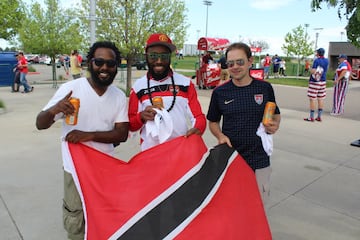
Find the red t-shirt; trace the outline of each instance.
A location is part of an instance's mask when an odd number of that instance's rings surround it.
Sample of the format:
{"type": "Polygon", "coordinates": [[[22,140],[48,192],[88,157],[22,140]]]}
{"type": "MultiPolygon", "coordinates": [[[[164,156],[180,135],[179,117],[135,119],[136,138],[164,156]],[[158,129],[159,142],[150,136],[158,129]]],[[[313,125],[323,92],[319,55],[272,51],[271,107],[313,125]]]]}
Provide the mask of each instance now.
{"type": "Polygon", "coordinates": [[[271,58],[268,56],[265,57],[264,67],[266,67],[270,66],[271,62],[271,58]]]}
{"type": "Polygon", "coordinates": [[[76,56],[78,57],[78,61],[80,67],[82,63],[82,56],[80,55],[76,56]]]}
{"type": "Polygon", "coordinates": [[[27,64],[28,64],[26,59],[23,55],[18,61],[18,68],[21,73],[28,73],[28,69],[27,64]],[[26,67],[19,67],[22,65],[26,65],[26,67]]]}

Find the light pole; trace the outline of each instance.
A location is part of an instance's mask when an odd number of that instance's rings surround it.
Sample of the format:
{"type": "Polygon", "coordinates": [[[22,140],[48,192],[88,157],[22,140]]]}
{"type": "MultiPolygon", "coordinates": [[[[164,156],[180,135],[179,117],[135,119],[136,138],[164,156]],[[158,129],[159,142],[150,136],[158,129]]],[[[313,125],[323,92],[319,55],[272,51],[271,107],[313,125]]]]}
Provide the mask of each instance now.
{"type": "Polygon", "coordinates": [[[323,28],[314,28],[315,32],[316,30],[315,37],[316,35],[315,42],[315,52],[317,50],[317,46],[319,34],[322,29],[323,31],[323,28]]]}
{"type": "Polygon", "coordinates": [[[90,0],[90,12],[89,16],[90,24],[90,45],[92,45],[96,40],[96,7],[96,0],[90,0]]]}
{"type": "Polygon", "coordinates": [[[206,28],[205,37],[207,37],[208,27],[208,7],[212,5],[212,1],[206,0],[203,1],[204,5],[206,5],[206,28]]]}
{"type": "Polygon", "coordinates": [[[307,30],[310,25],[310,24],[305,23],[304,25],[305,27],[305,36],[307,42],[307,30]]]}
{"type": "Polygon", "coordinates": [[[341,42],[343,39],[343,35],[344,37],[345,32],[342,31],[340,32],[341,36],[341,42]]]}

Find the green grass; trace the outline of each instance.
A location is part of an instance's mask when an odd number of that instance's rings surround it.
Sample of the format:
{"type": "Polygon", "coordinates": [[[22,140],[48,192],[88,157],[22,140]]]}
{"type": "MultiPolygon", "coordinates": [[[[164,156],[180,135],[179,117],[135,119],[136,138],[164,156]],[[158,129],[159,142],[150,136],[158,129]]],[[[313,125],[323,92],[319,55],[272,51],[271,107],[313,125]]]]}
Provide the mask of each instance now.
{"type": "Polygon", "coordinates": [[[197,68],[199,60],[199,58],[195,56],[187,56],[183,58],[185,59],[178,59],[175,57],[173,57],[171,61],[172,63],[173,68],[178,69],[185,69],[194,70],[197,68]]]}
{"type": "MultiPolygon", "coordinates": [[[[307,87],[308,85],[308,79],[298,78],[284,78],[274,79],[272,78],[267,80],[272,84],[276,84],[292,86],[307,87]]],[[[332,87],[333,85],[332,81],[328,80],[326,84],[327,86],[325,87],[332,87]]]]}

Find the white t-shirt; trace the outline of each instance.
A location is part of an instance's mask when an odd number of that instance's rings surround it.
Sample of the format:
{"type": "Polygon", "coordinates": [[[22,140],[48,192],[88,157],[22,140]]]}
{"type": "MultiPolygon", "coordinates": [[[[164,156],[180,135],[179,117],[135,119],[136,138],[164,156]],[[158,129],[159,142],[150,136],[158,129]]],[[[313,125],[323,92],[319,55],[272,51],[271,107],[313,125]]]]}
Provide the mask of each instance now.
{"type": "MultiPolygon", "coordinates": [[[[72,97],[79,98],[80,100],[80,106],[77,125],[67,125],[63,120],[62,129],[62,141],[67,134],[67,133],[75,129],[89,132],[96,131],[109,131],[113,129],[116,123],[123,122],[128,122],[128,104],[125,94],[115,86],[111,85],[102,96],[99,96],[90,85],[87,79],[83,77],[66,83],[61,86],[43,109],[46,110],[62,99],[72,90],[72,97]]],[[[83,143],[109,155],[113,155],[114,151],[114,146],[112,144],[89,141],[83,143]]],[[[71,172],[72,168],[72,162],[71,158],[69,159],[67,147],[63,140],[62,151],[64,169],[68,172],[71,172]]],[[[63,114],[58,114],[53,120],[64,119],[63,114]]]]}

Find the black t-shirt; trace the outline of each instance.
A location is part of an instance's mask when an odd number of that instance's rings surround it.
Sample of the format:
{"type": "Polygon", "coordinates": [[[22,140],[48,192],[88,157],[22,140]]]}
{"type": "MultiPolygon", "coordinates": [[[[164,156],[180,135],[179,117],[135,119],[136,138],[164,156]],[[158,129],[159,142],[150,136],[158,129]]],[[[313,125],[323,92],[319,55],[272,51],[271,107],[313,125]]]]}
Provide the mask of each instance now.
{"type": "MultiPolygon", "coordinates": [[[[222,132],[227,136],[228,136],[233,146],[246,161],[253,170],[267,167],[270,165],[270,161],[269,157],[264,150],[262,145],[261,138],[255,134],[259,126],[262,121],[265,105],[267,101],[275,102],[275,98],[273,89],[270,83],[258,80],[253,80],[250,85],[242,87],[235,86],[231,80],[221,85],[214,89],[212,94],[207,117],[208,121],[216,122],[220,121],[222,117],[222,132]]],[[[276,115],[280,113],[278,106],[275,111],[276,115]]]]}

